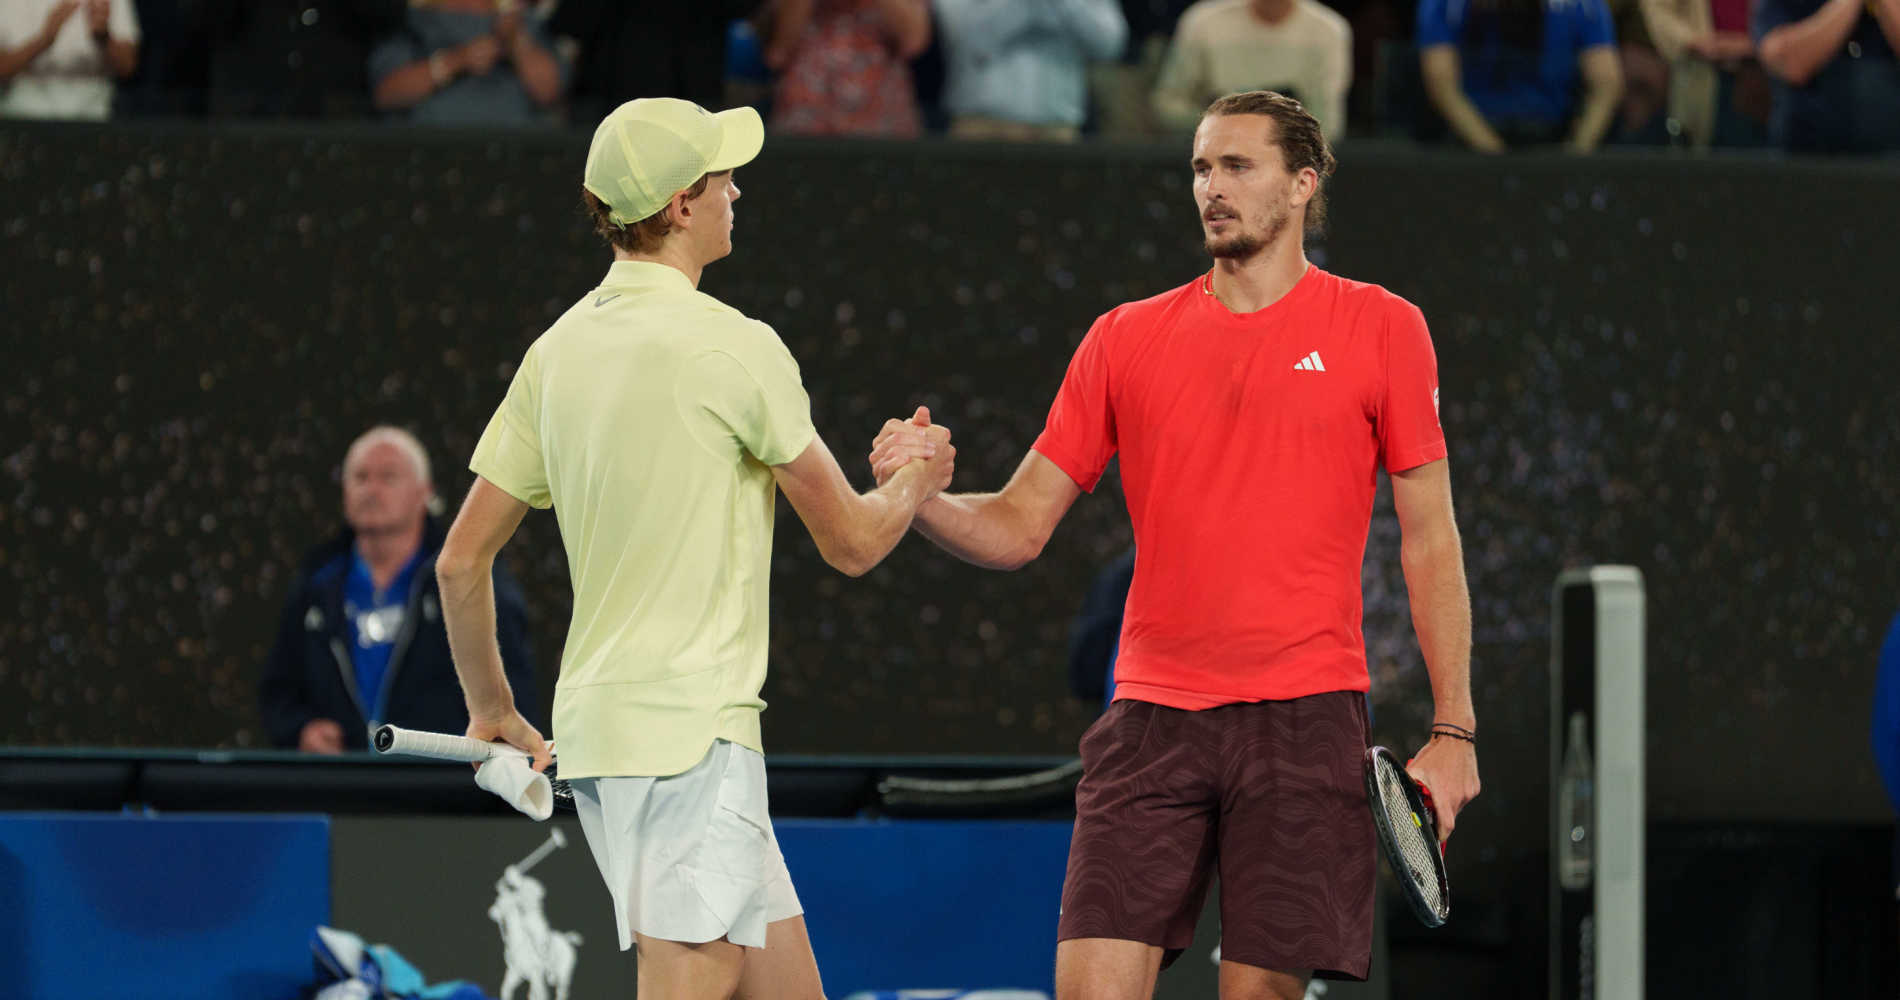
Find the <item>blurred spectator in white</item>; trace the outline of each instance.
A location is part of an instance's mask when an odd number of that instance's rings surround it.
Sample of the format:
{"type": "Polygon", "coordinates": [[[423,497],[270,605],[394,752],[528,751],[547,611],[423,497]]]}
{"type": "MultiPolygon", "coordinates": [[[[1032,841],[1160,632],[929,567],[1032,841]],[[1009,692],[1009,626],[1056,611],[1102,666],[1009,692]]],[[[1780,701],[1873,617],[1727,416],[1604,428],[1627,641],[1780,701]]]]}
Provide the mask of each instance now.
{"type": "Polygon", "coordinates": [[[1775,79],[1775,102],[1769,130],[1772,141],[1786,151],[1808,153],[1875,153],[1900,151],[1900,7],[1900,0],[1756,0],[1752,26],[1763,65],[1775,79]]]}
{"type": "Polygon", "coordinates": [[[1345,18],[1316,0],[1201,0],[1182,16],[1152,99],[1158,119],[1170,129],[1192,130],[1212,100],[1232,92],[1269,89],[1295,98],[1318,120],[1328,143],[1337,143],[1345,134],[1347,97],[1352,74],[1352,32],[1345,18]]]}
{"type": "Polygon", "coordinates": [[[772,110],[771,129],[783,134],[916,137],[923,127],[908,63],[930,45],[931,27],[927,0],[775,0],[770,9],[764,56],[766,65],[779,74],[772,110]]]}
{"type": "Polygon", "coordinates": [[[369,66],[374,107],[417,123],[453,125],[551,124],[567,83],[568,65],[555,54],[539,14],[514,0],[412,0],[401,28],[378,45],[370,55],[369,66]]]}
{"type": "Polygon", "coordinates": [[[547,21],[547,32],[575,66],[567,98],[571,122],[592,125],[626,101],[646,97],[673,97],[688,100],[712,111],[724,107],[728,31],[732,20],[751,14],[759,5],[758,0],[696,0],[690,3],[636,3],[625,0],[559,0],[547,21]]]}
{"type": "Polygon", "coordinates": [[[951,134],[960,138],[1024,141],[1074,141],[1088,114],[1087,71],[1090,63],[1118,59],[1127,39],[1127,24],[1117,0],[934,0],[946,61],[945,105],[951,117],[951,134]]]}
{"type": "Polygon", "coordinates": [[[209,52],[206,110],[214,116],[354,118],[368,116],[371,109],[367,61],[373,45],[402,28],[405,5],[399,0],[202,0],[197,6],[209,52]]]}
{"type": "Polygon", "coordinates": [[[1472,150],[1499,153],[1511,146],[1563,143],[1573,152],[1594,151],[1608,130],[1622,92],[1622,75],[1611,13],[1605,0],[1421,0],[1417,13],[1417,41],[1426,93],[1452,133],[1472,150]]]}
{"type": "Polygon", "coordinates": [[[1755,45],[1749,31],[1749,0],[1642,0],[1642,8],[1655,49],[1670,63],[1668,113],[1689,145],[1702,150],[1714,145],[1756,145],[1761,143],[1766,109],[1770,99],[1765,78],[1755,57],[1755,45]]]}
{"type": "Polygon", "coordinates": [[[105,120],[110,118],[115,81],[132,76],[138,64],[140,28],[132,0],[3,0],[0,9],[0,117],[87,120],[105,120]]]}

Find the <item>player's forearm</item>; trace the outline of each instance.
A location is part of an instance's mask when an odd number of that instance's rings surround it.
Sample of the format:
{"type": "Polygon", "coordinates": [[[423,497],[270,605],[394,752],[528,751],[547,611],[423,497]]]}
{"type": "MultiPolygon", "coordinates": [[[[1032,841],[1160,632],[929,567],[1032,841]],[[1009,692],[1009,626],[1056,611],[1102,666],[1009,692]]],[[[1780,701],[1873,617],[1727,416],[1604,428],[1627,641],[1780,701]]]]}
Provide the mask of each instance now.
{"type": "Polygon", "coordinates": [[[821,553],[829,565],[852,577],[863,575],[880,563],[895,547],[908,531],[919,507],[928,497],[921,463],[903,468],[882,486],[857,498],[855,514],[848,522],[846,531],[829,545],[821,543],[821,553]]]}
{"type": "Polygon", "coordinates": [[[1448,523],[1434,530],[1406,536],[1402,544],[1401,558],[1415,629],[1431,680],[1435,709],[1434,720],[1473,729],[1477,728],[1470,684],[1471,610],[1459,539],[1455,524],[1448,523]]]}
{"type": "Polygon", "coordinates": [[[961,560],[989,569],[1014,570],[1037,558],[1047,540],[1031,530],[1027,522],[1010,504],[1004,493],[986,494],[941,494],[919,509],[916,524],[917,530],[933,543],[961,560]]]}
{"type": "Polygon", "coordinates": [[[496,631],[496,609],[491,560],[464,563],[439,560],[436,569],[445,626],[456,673],[462,687],[471,719],[494,719],[505,715],[514,708],[513,694],[505,676],[496,631]]]}

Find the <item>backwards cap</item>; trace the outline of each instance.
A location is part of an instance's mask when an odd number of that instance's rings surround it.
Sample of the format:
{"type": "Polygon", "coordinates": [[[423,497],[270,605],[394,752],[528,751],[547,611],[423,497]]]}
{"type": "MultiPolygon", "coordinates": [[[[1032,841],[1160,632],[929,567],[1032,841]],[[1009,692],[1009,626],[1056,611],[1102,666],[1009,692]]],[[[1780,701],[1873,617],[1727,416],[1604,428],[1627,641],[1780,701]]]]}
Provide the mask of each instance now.
{"type": "Polygon", "coordinates": [[[622,226],[644,220],[664,208],[674,194],[695,184],[702,175],[730,170],[753,160],[763,147],[764,125],[757,111],[746,106],[714,114],[689,101],[671,98],[644,98],[621,104],[600,123],[592,139],[584,170],[583,186],[609,207],[611,221],[622,226]]]}

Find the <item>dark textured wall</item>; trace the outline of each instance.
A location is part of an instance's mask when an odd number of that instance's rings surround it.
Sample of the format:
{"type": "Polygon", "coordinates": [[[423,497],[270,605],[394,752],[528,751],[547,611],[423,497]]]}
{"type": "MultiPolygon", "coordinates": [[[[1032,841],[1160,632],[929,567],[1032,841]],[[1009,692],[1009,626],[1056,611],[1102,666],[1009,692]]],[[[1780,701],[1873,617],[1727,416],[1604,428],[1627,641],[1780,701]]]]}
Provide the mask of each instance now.
{"type": "MultiPolygon", "coordinates": [[[[1900,201],[1892,169],[1648,159],[1486,161],[1348,150],[1335,186],[1325,266],[1411,297],[1432,321],[1476,614],[1476,680],[1488,787],[1472,818],[1541,824],[1550,581],[1565,564],[1622,560],[1645,569],[1651,600],[1651,808],[1663,817],[1874,817],[1885,814],[1864,746],[1875,647],[1900,598],[1893,550],[1900,415],[1887,392],[1900,367],[1892,315],[1900,201]]],[[[462,464],[525,346],[607,266],[575,207],[584,136],[8,127],[0,131],[8,366],[0,388],[0,586],[0,743],[256,746],[253,684],[295,557],[337,524],[337,466],[348,439],[375,420],[411,425],[431,448],[450,499],[468,486],[462,464]]],[[[880,420],[924,402],[958,434],[961,490],[1000,486],[1035,436],[1073,346],[1100,311],[1187,281],[1203,270],[1182,150],[1036,150],[776,143],[741,175],[735,256],[709,270],[705,289],[777,327],[801,362],[821,432],[855,477],[880,420]]],[[[1008,576],[962,567],[914,538],[863,581],[828,572],[789,509],[780,522],[767,738],[774,751],[1067,752],[1092,713],[1065,695],[1064,636],[1090,575],[1130,542],[1114,482],[1078,503],[1039,562],[1008,576]]],[[[1380,503],[1365,569],[1378,736],[1409,745],[1429,715],[1428,685],[1412,641],[1389,504],[1380,503]]],[[[507,553],[529,587],[544,666],[554,666],[570,598],[552,516],[533,515],[507,553]]]]}

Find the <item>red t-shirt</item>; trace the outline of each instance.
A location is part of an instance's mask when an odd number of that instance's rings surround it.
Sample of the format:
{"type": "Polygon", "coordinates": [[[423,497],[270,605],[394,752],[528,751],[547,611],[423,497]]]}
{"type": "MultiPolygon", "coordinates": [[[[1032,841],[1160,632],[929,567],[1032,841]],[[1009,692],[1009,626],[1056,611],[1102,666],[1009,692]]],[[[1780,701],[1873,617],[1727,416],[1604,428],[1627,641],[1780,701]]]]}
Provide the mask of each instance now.
{"type": "Polygon", "coordinates": [[[1186,709],[1369,688],[1362,632],[1361,572],[1379,465],[1398,473],[1447,455],[1437,416],[1436,362],[1426,323],[1417,307],[1375,285],[1349,281],[1312,267],[1281,300],[1252,314],[1232,314],[1209,292],[1205,277],[1153,298],[1119,307],[1098,319],[1078,348],[1035,449],[1090,491],[1117,450],[1138,551],[1116,667],[1116,695],[1186,709]]]}

